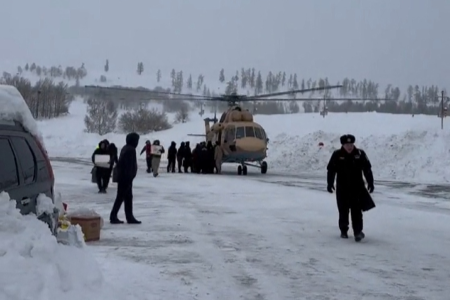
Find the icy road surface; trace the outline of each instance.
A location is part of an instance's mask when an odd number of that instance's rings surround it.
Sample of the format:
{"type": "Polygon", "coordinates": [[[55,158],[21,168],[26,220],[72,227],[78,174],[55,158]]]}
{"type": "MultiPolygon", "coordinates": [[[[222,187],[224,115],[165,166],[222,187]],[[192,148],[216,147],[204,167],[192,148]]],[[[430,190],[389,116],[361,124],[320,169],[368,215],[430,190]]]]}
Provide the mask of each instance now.
{"type": "MultiPolygon", "coordinates": [[[[308,183],[297,178],[280,179],[280,176],[260,175],[254,169],[247,178],[229,175],[168,174],[163,171],[157,179],[145,173],[142,165],[134,186],[134,210],[136,218],[142,221],[141,225],[111,225],[107,222],[117,187],[112,184],[107,195],[97,194],[97,187],[90,182],[90,166],[82,163],[54,161],[57,189],[71,208],[86,207],[94,209],[105,218],[101,242],[89,243],[104,267],[105,276],[132,291],[142,289],[142,299],[266,299],[270,300],[303,299],[369,300],[374,299],[447,300],[450,289],[450,238],[450,215],[449,206],[445,199],[426,199],[384,186],[376,186],[374,197],[379,207],[365,214],[365,231],[367,238],[360,243],[355,243],[352,237],[348,240],[340,240],[337,225],[337,211],[334,196],[320,189],[321,180],[313,179],[308,183]]],[[[122,210],[120,218],[124,219],[122,210]]]]}

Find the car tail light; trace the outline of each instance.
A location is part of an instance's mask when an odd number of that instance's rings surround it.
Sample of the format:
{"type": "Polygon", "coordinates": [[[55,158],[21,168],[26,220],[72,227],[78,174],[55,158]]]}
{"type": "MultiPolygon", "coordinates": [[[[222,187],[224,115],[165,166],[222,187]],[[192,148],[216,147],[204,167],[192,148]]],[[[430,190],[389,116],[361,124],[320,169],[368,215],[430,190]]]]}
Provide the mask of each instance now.
{"type": "Polygon", "coordinates": [[[52,181],[54,181],[54,175],[53,170],[51,165],[50,160],[47,154],[47,152],[42,145],[42,144],[35,136],[34,138],[39,148],[43,154],[45,159],[47,168],[49,173],[49,175],[52,181]]]}

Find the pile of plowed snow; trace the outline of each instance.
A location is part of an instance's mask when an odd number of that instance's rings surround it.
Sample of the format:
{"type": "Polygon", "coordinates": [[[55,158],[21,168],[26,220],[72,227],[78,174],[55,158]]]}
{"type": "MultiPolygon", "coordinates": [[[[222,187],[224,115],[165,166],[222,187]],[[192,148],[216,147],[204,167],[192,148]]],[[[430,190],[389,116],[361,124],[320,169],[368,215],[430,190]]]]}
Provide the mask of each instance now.
{"type": "Polygon", "coordinates": [[[69,300],[92,299],[120,299],[117,294],[113,294],[110,287],[106,288],[100,268],[93,256],[89,253],[87,247],[79,248],[58,244],[46,224],[40,221],[33,215],[22,216],[16,208],[16,201],[11,201],[7,193],[1,192],[0,197],[0,299],[11,300],[38,300],[61,299],[69,300]]]}
{"type": "MultiPolygon", "coordinates": [[[[365,150],[371,161],[375,178],[421,182],[426,183],[450,182],[450,168],[446,167],[450,160],[450,133],[437,129],[421,130],[407,131],[395,134],[373,135],[355,134],[357,147],[365,150]]],[[[274,137],[270,143],[269,160],[273,168],[291,173],[296,172],[302,173],[307,172],[325,175],[327,163],[333,151],[341,146],[339,140],[340,134],[317,131],[304,135],[280,134],[274,137]],[[319,146],[320,141],[325,145],[323,147],[319,146]]]]}

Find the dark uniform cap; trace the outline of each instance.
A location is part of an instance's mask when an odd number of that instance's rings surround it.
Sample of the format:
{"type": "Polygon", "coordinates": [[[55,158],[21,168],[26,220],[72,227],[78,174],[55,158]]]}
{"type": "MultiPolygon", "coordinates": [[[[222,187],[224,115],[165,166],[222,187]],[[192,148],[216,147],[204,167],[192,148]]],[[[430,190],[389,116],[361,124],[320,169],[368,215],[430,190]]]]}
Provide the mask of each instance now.
{"type": "Polygon", "coordinates": [[[340,137],[340,141],[342,145],[350,143],[355,143],[355,136],[354,136],[350,134],[345,134],[347,135],[344,135],[340,137]]]}

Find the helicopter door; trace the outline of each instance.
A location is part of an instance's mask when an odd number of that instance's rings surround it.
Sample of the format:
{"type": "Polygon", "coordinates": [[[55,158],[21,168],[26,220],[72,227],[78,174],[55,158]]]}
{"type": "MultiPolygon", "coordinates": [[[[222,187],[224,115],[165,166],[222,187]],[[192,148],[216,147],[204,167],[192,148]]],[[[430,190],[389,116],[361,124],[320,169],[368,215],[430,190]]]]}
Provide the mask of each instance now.
{"type": "Polygon", "coordinates": [[[229,152],[229,150],[232,151],[233,147],[230,146],[233,146],[235,143],[235,137],[236,131],[235,127],[228,127],[225,131],[223,137],[223,144],[225,152],[227,155],[229,152]]]}

